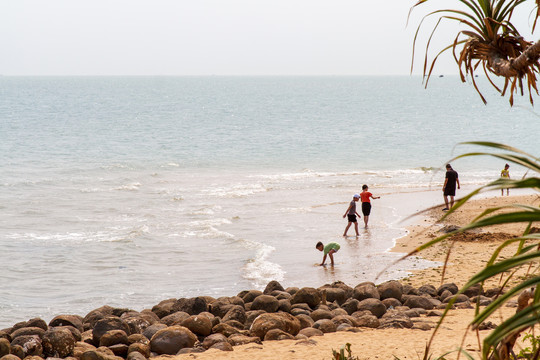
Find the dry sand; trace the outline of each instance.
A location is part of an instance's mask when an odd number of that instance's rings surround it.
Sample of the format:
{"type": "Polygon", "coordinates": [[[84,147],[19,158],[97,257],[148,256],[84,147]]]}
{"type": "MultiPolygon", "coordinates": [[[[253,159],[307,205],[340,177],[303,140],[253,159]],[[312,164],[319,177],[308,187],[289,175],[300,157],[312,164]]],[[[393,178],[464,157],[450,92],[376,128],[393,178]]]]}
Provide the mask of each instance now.
{"type": "MultiPolygon", "coordinates": [[[[240,359],[332,359],[332,350],[337,350],[346,343],[350,343],[353,356],[363,359],[422,359],[425,347],[433,332],[407,329],[363,329],[356,333],[346,332],[332,333],[304,340],[265,341],[262,345],[250,344],[235,347],[233,352],[224,352],[217,350],[209,350],[203,353],[173,356],[177,359],[240,359]]],[[[466,235],[455,241],[447,240],[421,252],[420,256],[430,260],[444,262],[448,249],[453,241],[449,262],[446,269],[445,278],[441,280],[442,267],[418,271],[403,281],[416,286],[431,284],[437,286],[441,283],[455,282],[460,288],[469,277],[481,269],[495,248],[508,238],[522,234],[525,225],[507,225],[483,229],[475,233],[466,235]]],[[[443,214],[439,208],[432,211],[429,218],[411,228],[408,236],[398,240],[394,252],[408,252],[441,234],[440,229],[447,225],[464,225],[488,207],[500,206],[515,203],[540,205],[540,199],[536,194],[531,196],[487,198],[470,202],[450,216],[442,223],[436,221],[443,214]]],[[[430,352],[434,358],[448,352],[455,351],[445,359],[457,359],[456,350],[461,344],[474,358],[478,358],[479,340],[475,333],[465,331],[475,311],[471,309],[451,310],[434,339],[430,352]]],[[[491,321],[497,324],[515,312],[515,308],[505,307],[491,321]]],[[[421,317],[419,321],[436,324],[438,317],[421,317]]],[[[516,248],[513,247],[502,252],[501,257],[509,257],[516,248]]],[[[480,340],[488,334],[490,330],[479,331],[480,340]]],[[[493,281],[484,288],[498,286],[497,282],[493,281]]],[[[519,276],[526,274],[524,270],[519,276]]]]}

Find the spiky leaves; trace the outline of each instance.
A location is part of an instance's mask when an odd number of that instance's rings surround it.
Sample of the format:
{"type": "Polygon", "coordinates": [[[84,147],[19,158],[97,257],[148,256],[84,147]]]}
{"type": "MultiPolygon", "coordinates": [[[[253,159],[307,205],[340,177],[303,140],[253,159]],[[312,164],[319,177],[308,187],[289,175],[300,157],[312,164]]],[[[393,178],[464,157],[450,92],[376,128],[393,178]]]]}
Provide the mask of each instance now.
{"type": "MultiPolygon", "coordinates": [[[[504,97],[509,89],[509,101],[512,106],[514,93],[518,93],[518,89],[523,97],[525,87],[528,91],[530,103],[533,104],[533,91],[538,95],[537,80],[537,74],[540,70],[540,41],[535,43],[524,40],[523,37],[512,23],[511,19],[515,9],[527,0],[455,0],[465,6],[465,10],[447,9],[441,9],[428,13],[422,20],[418,27],[413,43],[413,63],[414,61],[414,50],[418,34],[425,18],[439,15],[439,20],[433,29],[426,47],[426,55],[424,61],[424,76],[427,84],[439,55],[451,49],[459,68],[461,80],[466,82],[466,76],[470,75],[474,86],[485,104],[486,100],[480,91],[475,80],[475,72],[480,66],[495,89],[504,97]],[[468,29],[459,31],[452,42],[437,54],[428,69],[428,59],[427,55],[432,37],[443,19],[460,23],[468,29]],[[490,78],[490,74],[504,78],[504,85],[501,90],[490,78]]],[[[540,15],[540,0],[535,0],[537,8],[534,19],[533,30],[540,15]]],[[[420,0],[414,5],[413,9],[428,2],[430,0],[420,0]]]]}

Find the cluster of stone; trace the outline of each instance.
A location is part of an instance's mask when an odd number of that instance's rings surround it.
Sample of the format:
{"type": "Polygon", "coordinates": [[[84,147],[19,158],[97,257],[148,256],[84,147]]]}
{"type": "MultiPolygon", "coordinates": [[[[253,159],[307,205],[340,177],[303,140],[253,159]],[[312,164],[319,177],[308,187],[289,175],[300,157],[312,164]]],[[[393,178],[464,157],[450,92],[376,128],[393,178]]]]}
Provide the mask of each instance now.
{"type": "Polygon", "coordinates": [[[451,299],[456,307],[472,307],[471,303],[489,304],[498,293],[498,289],[485,291],[479,285],[457,296],[458,289],[455,284],[445,284],[438,288],[428,285],[415,288],[396,281],[390,281],[377,285],[368,282],[360,284],[353,288],[339,282],[317,288],[283,288],[277,281],[271,281],[264,291],[250,290],[240,292],[237,296],[214,298],[206,296],[165,300],[151,308],[139,312],[128,309],[106,306],[93,310],[84,317],[76,315],[58,315],[48,323],[38,318],[16,324],[11,328],[0,330],[0,360],[40,360],[44,358],[64,358],[74,360],[143,360],[155,356],[165,354],[171,355],[204,351],[211,348],[229,351],[236,345],[272,340],[291,339],[303,339],[338,331],[362,331],[361,328],[414,328],[428,330],[433,326],[431,322],[425,320],[427,316],[440,316],[443,309],[451,299]]]}

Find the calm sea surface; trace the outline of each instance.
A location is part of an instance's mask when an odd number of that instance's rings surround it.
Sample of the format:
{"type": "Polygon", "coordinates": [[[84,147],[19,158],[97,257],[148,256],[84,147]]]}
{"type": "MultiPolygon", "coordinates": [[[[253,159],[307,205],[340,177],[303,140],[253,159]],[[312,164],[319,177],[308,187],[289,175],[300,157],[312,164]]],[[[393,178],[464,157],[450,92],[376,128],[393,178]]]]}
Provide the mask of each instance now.
{"type": "MultiPolygon", "coordinates": [[[[170,297],[231,296],[244,289],[263,288],[273,278],[286,286],[318,286],[341,279],[350,285],[373,280],[400,255],[388,252],[396,238],[405,235],[403,217],[442,201],[440,187],[444,174],[436,169],[454,156],[472,148],[454,145],[467,140],[489,140],[510,144],[539,155],[540,118],[524,100],[512,108],[482,82],[489,102],[485,107],[470,85],[461,84],[456,77],[433,78],[427,91],[416,77],[0,77],[0,289],[0,328],[38,316],[48,321],[60,313],[84,314],[104,304],[142,310],[170,297]],[[360,238],[341,238],[346,222],[342,217],[353,194],[360,191],[362,184],[368,184],[372,193],[383,197],[374,201],[369,230],[361,229],[360,238]],[[316,242],[338,241],[342,246],[334,269],[314,266],[323,257],[314,247],[316,242]]],[[[503,164],[494,159],[478,158],[453,162],[466,191],[498,177],[503,164]]],[[[434,265],[417,258],[389,268],[376,282],[407,276],[407,270],[434,265]]],[[[515,166],[510,169],[512,177],[524,175],[524,170],[515,166]]]]}

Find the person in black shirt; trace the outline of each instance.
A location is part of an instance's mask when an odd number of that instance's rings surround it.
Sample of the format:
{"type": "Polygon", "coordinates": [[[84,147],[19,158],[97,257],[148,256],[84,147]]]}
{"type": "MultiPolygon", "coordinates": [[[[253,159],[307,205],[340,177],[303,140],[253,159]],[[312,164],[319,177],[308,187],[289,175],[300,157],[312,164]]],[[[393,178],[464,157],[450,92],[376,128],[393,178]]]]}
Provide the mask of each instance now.
{"type": "Polygon", "coordinates": [[[454,205],[454,198],[456,191],[456,183],[457,185],[457,189],[460,189],[460,185],[459,181],[458,174],[451,166],[450,164],[446,164],[446,170],[445,181],[443,187],[443,194],[446,207],[442,210],[446,211],[454,205]],[[450,200],[449,202],[448,196],[450,196],[450,200]]]}

